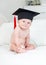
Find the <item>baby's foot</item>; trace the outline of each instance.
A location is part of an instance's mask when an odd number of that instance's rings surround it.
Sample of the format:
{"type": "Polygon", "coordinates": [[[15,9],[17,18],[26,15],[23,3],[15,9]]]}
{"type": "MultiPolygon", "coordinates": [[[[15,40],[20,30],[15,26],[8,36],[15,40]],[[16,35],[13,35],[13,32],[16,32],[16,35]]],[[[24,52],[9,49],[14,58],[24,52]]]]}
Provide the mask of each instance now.
{"type": "Polygon", "coordinates": [[[36,46],[32,44],[29,44],[26,48],[26,50],[31,50],[36,48],[36,46]]]}

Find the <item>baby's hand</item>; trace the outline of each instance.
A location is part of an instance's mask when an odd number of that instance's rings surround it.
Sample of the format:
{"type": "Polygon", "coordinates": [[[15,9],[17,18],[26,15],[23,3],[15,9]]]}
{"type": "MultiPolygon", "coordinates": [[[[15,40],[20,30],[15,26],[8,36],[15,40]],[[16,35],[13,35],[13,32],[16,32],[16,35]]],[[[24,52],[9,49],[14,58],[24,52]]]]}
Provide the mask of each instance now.
{"type": "Polygon", "coordinates": [[[17,53],[22,53],[26,52],[25,48],[21,48],[19,47],[17,51],[17,53]]]}
{"type": "Polygon", "coordinates": [[[20,44],[18,48],[16,49],[18,49],[17,52],[18,53],[22,53],[26,52],[25,46],[22,44],[20,44]]]}

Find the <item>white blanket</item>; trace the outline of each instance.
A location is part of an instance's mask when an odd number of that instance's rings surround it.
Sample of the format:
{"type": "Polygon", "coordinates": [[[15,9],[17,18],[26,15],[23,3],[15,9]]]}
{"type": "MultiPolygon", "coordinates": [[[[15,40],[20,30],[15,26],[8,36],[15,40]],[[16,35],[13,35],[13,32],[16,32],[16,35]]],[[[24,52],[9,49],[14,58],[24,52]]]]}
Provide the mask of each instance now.
{"type": "Polygon", "coordinates": [[[9,50],[9,46],[7,45],[3,45],[5,46],[0,46],[0,65],[46,65],[46,46],[42,46],[35,48],[37,49],[31,50],[25,53],[17,54],[13,52],[12,52],[9,50]]]}

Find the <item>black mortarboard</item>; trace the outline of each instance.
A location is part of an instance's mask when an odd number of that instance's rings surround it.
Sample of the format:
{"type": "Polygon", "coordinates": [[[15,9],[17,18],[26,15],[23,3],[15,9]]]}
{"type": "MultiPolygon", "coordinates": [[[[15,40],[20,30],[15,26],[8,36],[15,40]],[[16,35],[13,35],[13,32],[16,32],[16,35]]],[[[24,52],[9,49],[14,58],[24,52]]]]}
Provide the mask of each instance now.
{"type": "Polygon", "coordinates": [[[37,14],[41,14],[40,13],[32,11],[25,9],[20,8],[16,10],[12,15],[17,15],[18,16],[18,20],[21,19],[28,19],[32,20],[34,16],[39,15],[37,14]]]}

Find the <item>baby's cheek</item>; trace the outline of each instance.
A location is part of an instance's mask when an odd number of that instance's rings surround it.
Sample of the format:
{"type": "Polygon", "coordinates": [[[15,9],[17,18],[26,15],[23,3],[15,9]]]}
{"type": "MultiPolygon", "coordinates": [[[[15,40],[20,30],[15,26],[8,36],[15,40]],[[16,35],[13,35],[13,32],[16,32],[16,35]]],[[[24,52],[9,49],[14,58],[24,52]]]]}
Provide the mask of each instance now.
{"type": "Polygon", "coordinates": [[[28,24],[27,27],[28,28],[31,26],[28,24]]]}
{"type": "Polygon", "coordinates": [[[20,26],[23,26],[23,23],[20,23],[20,26]]]}

